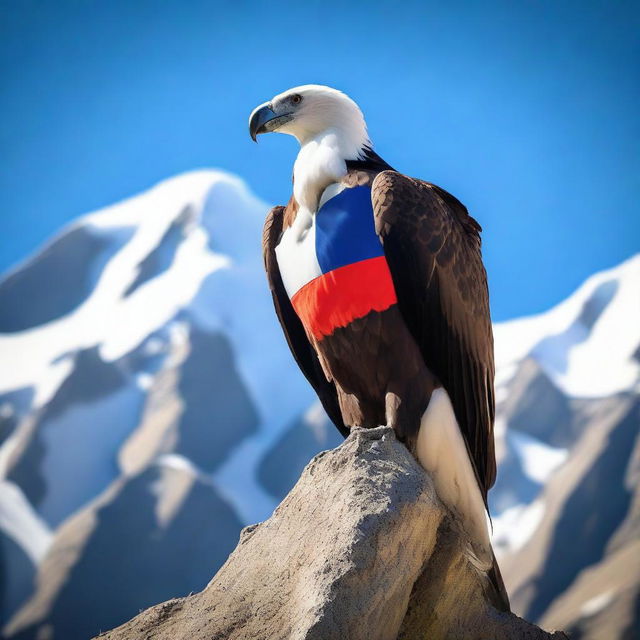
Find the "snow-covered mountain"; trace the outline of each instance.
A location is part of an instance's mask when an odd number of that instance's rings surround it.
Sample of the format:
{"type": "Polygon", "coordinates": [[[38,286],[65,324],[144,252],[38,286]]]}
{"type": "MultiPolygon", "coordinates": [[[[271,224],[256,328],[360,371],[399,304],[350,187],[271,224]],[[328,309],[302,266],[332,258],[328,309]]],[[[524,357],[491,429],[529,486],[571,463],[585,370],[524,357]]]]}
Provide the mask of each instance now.
{"type": "MultiPolygon", "coordinates": [[[[315,453],[340,441],[291,358],[273,312],[261,264],[261,226],[268,206],[250,193],[240,179],[218,171],[197,171],[168,180],[141,195],[79,219],[0,282],[0,567],[0,615],[11,638],[34,638],[45,629],[51,638],[85,638],[119,623],[150,604],[202,588],[235,545],[240,527],[268,516],[315,453]]],[[[596,579],[583,576],[611,559],[613,536],[622,552],[638,539],[637,460],[640,324],[640,255],[612,270],[593,276],[567,300],[545,314],[496,325],[499,479],[492,495],[495,541],[517,607],[533,616],[572,626],[586,633],[614,602],[633,624],[639,579],[611,586],[605,607],[588,606],[596,579]],[[575,536],[587,536],[566,562],[547,563],[575,536]],[[588,532],[581,524],[596,518],[588,532]],[[616,494],[615,510],[606,500],[616,494]]]]}

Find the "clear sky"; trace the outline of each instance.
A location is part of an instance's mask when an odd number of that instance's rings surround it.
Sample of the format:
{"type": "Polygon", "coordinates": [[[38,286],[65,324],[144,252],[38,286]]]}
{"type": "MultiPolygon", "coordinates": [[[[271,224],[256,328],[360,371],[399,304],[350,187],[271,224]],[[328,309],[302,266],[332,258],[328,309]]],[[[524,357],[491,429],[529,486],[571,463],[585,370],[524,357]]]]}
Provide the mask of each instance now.
{"type": "Polygon", "coordinates": [[[640,3],[621,1],[516,0],[472,2],[300,2],[102,1],[20,1],[0,2],[0,153],[0,271],[18,262],[72,218],[136,193],[164,178],[193,168],[218,167],[240,174],[259,196],[272,203],[287,201],[296,142],[287,136],[262,136],[257,146],[248,138],[247,121],[250,109],[288,87],[307,83],[325,83],[346,91],[362,106],[376,150],[400,171],[438,183],[460,198],[484,227],[484,248],[495,320],[541,311],[567,296],[588,274],[616,264],[640,249],[640,3]]]}

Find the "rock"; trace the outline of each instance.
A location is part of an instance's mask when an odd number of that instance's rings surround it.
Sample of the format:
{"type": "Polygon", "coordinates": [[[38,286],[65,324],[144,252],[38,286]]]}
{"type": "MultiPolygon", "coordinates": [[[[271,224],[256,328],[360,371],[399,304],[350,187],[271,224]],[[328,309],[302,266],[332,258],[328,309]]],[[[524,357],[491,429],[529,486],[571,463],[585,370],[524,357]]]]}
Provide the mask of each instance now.
{"type": "Polygon", "coordinates": [[[358,429],[337,449],[317,455],[305,469],[298,483],[267,521],[243,530],[237,548],[203,592],[152,607],[124,625],[101,636],[107,640],[178,640],[339,639],[362,640],[464,638],[469,640],[519,638],[567,638],[563,633],[549,634],[512,614],[499,613],[487,603],[487,578],[476,570],[463,553],[464,541],[450,515],[436,497],[431,480],[388,427],[367,430],[358,429]]]}

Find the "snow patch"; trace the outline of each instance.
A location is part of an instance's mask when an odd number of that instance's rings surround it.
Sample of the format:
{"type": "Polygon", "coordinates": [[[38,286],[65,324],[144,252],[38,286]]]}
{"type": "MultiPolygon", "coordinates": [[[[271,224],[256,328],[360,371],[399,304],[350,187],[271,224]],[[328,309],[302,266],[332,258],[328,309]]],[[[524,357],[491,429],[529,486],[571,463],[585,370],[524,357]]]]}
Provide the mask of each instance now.
{"type": "Polygon", "coordinates": [[[53,538],[52,532],[42,518],[39,517],[19,487],[11,482],[3,480],[0,484],[0,529],[15,541],[25,552],[36,567],[43,558],[50,546],[53,538]]]}
{"type": "Polygon", "coordinates": [[[197,467],[194,463],[184,456],[179,454],[172,453],[170,454],[164,454],[158,457],[155,462],[157,466],[169,468],[186,472],[191,475],[204,481],[210,483],[210,480],[207,474],[197,467]]]}
{"type": "Polygon", "coordinates": [[[553,472],[566,461],[568,454],[568,449],[552,447],[529,435],[516,430],[512,428],[507,434],[508,441],[518,457],[525,473],[530,479],[542,485],[546,483],[553,472]]]}
{"type": "MultiPolygon", "coordinates": [[[[322,442],[325,437],[325,431],[327,427],[328,418],[320,402],[316,401],[306,412],[304,415],[304,421],[311,429],[317,441],[322,442]]],[[[329,428],[334,428],[332,423],[329,428]]]]}
{"type": "Polygon", "coordinates": [[[569,298],[545,313],[494,325],[497,395],[501,397],[501,388],[508,384],[517,370],[519,363],[529,356],[533,357],[559,388],[568,395],[576,397],[603,397],[634,388],[640,380],[640,363],[634,356],[640,344],[640,253],[615,268],[598,273],[591,277],[569,298]]]}
{"type": "Polygon", "coordinates": [[[521,549],[535,533],[544,515],[544,503],[540,498],[529,505],[518,505],[508,508],[501,514],[492,518],[493,528],[492,542],[497,554],[503,554],[509,552],[515,552],[521,549]]]}
{"type": "Polygon", "coordinates": [[[166,351],[166,345],[164,341],[158,337],[153,337],[145,342],[143,349],[145,355],[150,356],[160,355],[166,351]]]}
{"type": "Polygon", "coordinates": [[[615,590],[608,590],[590,599],[584,603],[580,610],[580,615],[583,617],[590,617],[600,612],[612,602],[615,594],[615,590]]]}
{"type": "Polygon", "coordinates": [[[136,384],[140,390],[144,391],[148,391],[151,387],[153,383],[154,377],[150,373],[143,372],[136,375],[135,380],[136,380],[136,384]]]}
{"type": "Polygon", "coordinates": [[[11,362],[13,366],[0,368],[0,393],[32,385],[36,387],[36,403],[40,407],[53,395],[72,365],[60,361],[59,355],[99,345],[101,356],[108,360],[115,360],[136,347],[153,331],[169,321],[194,298],[205,276],[212,272],[229,266],[229,258],[211,252],[208,247],[209,239],[205,230],[190,223],[185,229],[185,235],[168,270],[145,283],[129,296],[124,295],[138,275],[139,265],[157,245],[167,230],[181,216],[187,204],[192,207],[196,216],[200,215],[208,193],[218,183],[236,184],[237,180],[219,171],[197,171],[172,178],[137,196],[79,219],[71,228],[84,225],[104,236],[111,232],[120,244],[122,227],[134,228],[134,234],[112,257],[100,274],[91,294],[79,307],[66,316],[22,332],[13,334],[0,334],[0,351],[5,362],[11,362]]]}

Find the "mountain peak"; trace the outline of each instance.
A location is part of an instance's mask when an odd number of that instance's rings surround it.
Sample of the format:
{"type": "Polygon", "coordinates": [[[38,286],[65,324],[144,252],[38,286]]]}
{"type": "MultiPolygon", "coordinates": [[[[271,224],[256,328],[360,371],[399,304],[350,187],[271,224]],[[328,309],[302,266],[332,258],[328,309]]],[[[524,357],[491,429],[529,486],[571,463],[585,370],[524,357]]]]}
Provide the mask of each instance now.
{"type": "Polygon", "coordinates": [[[571,397],[603,397],[635,388],[640,379],[640,363],[635,355],[640,344],[637,328],[640,324],[640,296],[637,291],[640,280],[640,253],[615,267],[595,274],[589,278],[568,298],[545,313],[497,324],[494,328],[498,388],[510,381],[519,363],[528,357],[534,358],[558,387],[571,397]]]}

